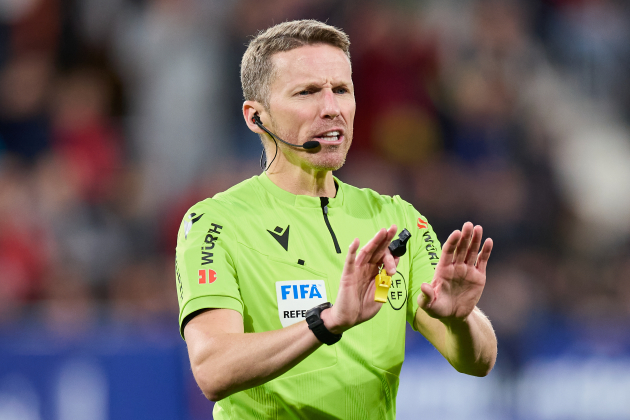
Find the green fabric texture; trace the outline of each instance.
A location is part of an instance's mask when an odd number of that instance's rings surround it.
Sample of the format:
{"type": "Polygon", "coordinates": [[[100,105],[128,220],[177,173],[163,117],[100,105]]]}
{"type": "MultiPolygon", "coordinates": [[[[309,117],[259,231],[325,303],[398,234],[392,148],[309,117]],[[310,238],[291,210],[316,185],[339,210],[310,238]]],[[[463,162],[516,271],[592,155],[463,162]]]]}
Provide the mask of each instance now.
{"type": "Polygon", "coordinates": [[[231,395],[215,404],[214,419],[395,419],[396,398],[405,345],[405,320],[413,326],[421,283],[431,281],[441,250],[440,244],[427,220],[399,196],[385,196],[368,189],[358,189],[336,179],[337,197],[329,199],[327,216],[333,233],[325,223],[321,200],[317,197],[294,195],[278,187],[263,173],[196,204],[186,213],[178,234],[176,257],[176,278],[180,312],[180,331],[183,337],[183,321],[196,311],[206,308],[226,308],[238,311],[243,315],[245,332],[250,333],[276,330],[295,322],[303,322],[302,312],[326,300],[334,304],[348,247],[357,236],[363,246],[381,229],[396,223],[399,233],[405,227],[411,234],[406,253],[401,259],[388,294],[388,300],[374,318],[345,332],[341,341],[332,346],[322,346],[298,365],[279,377],[263,385],[231,395]],[[333,234],[342,252],[336,253],[333,234]]]}

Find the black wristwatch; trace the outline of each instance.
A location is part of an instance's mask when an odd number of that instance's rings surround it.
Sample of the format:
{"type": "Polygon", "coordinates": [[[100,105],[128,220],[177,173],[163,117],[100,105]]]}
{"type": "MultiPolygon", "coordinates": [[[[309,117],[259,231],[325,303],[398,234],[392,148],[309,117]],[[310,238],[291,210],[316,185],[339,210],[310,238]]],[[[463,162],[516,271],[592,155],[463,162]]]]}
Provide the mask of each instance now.
{"type": "Polygon", "coordinates": [[[325,326],[323,321],[320,316],[320,315],[323,310],[333,307],[329,301],[316,306],[306,312],[306,321],[310,330],[312,331],[319,341],[328,345],[334,344],[340,340],[343,334],[335,334],[329,331],[325,326]]]}

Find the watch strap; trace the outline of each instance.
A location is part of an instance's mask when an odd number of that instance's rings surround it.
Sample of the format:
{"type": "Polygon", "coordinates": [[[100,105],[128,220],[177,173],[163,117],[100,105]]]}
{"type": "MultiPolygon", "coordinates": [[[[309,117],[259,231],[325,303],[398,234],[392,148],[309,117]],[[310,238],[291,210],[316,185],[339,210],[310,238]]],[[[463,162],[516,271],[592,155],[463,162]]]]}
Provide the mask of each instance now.
{"type": "Polygon", "coordinates": [[[306,316],[306,320],[309,328],[314,334],[318,340],[325,344],[330,345],[334,344],[340,340],[343,334],[335,334],[329,331],[324,324],[323,320],[321,318],[321,312],[333,306],[330,302],[325,302],[307,311],[306,316]]]}

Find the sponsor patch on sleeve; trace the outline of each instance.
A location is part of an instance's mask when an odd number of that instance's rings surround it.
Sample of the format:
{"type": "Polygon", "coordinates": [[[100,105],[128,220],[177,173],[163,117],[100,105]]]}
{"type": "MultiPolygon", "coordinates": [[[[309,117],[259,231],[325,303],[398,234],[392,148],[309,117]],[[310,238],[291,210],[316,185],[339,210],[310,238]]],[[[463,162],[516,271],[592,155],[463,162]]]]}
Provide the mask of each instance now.
{"type": "Polygon", "coordinates": [[[201,269],[198,271],[199,277],[199,284],[209,284],[213,283],[216,279],[216,273],[214,270],[208,269],[201,269]]]}
{"type": "Polygon", "coordinates": [[[277,300],[279,316],[282,326],[285,327],[292,325],[305,319],[306,312],[313,307],[328,301],[326,294],[325,280],[291,280],[289,281],[277,281],[276,286],[277,300]]]}

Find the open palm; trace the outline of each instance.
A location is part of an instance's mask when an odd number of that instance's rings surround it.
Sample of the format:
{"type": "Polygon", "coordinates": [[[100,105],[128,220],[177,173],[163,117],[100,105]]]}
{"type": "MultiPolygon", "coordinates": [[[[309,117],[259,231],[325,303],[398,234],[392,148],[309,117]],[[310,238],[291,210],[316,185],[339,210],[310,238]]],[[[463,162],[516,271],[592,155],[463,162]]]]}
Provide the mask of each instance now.
{"type": "Polygon", "coordinates": [[[457,230],[452,233],[444,244],[441,257],[435,271],[434,277],[431,283],[426,283],[421,286],[422,293],[418,298],[418,304],[429,316],[439,319],[464,319],[472,312],[481,296],[486,280],[486,268],[493,244],[492,239],[487,238],[479,254],[483,230],[481,226],[473,226],[469,221],[463,225],[462,231],[457,230]]]}
{"type": "Polygon", "coordinates": [[[395,275],[399,257],[393,257],[388,247],[397,230],[396,225],[392,225],[388,230],[382,229],[359,251],[359,240],[355,239],[350,245],[343,271],[335,304],[331,310],[330,324],[326,324],[331,331],[342,332],[375,316],[383,304],[374,300],[375,286],[374,278],[379,271],[379,267],[383,264],[389,275],[395,275]]]}

